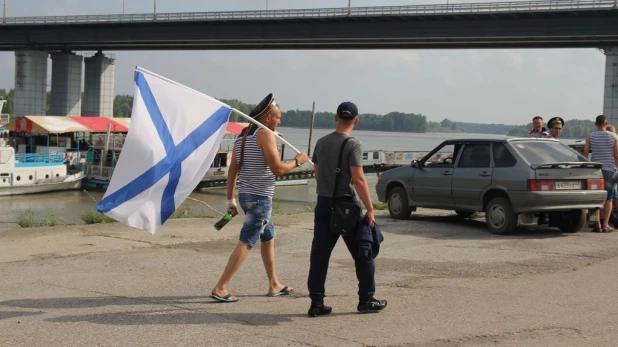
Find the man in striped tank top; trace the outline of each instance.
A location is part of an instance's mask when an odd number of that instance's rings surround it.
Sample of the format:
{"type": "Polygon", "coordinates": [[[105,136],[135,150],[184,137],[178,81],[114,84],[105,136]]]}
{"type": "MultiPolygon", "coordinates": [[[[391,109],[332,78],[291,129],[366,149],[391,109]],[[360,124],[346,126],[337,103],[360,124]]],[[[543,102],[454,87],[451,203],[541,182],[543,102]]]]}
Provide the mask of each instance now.
{"type": "MultiPolygon", "coordinates": [[[[293,161],[281,162],[274,133],[252,124],[245,128],[236,140],[232,155],[232,160],[228,171],[227,184],[228,211],[238,214],[238,206],[234,197],[237,181],[238,187],[239,203],[245,214],[245,218],[240,233],[239,242],[229,258],[228,263],[221,277],[211,293],[211,298],[224,302],[235,302],[239,299],[229,293],[227,286],[246,258],[250,250],[260,241],[261,245],[261,255],[269,281],[267,295],[272,297],[292,294],[293,288],[282,284],[277,277],[275,267],[274,241],[275,231],[271,220],[272,204],[272,199],[274,192],[275,177],[286,173],[308,161],[308,156],[304,153],[297,154],[293,161]]],[[[281,112],[272,94],[265,97],[248,115],[274,132],[280,123],[281,112]]]]}
{"type": "Polygon", "coordinates": [[[602,115],[598,115],[595,121],[597,127],[597,131],[592,132],[586,139],[583,155],[587,158],[591,151],[591,160],[602,164],[602,171],[604,179],[605,188],[607,191],[607,198],[604,205],[603,213],[603,224],[602,224],[597,210],[596,226],[592,231],[599,232],[610,232],[614,229],[609,226],[613,202],[618,199],[616,187],[617,168],[618,158],[618,135],[612,132],[606,131],[608,124],[606,117],[602,115]]]}

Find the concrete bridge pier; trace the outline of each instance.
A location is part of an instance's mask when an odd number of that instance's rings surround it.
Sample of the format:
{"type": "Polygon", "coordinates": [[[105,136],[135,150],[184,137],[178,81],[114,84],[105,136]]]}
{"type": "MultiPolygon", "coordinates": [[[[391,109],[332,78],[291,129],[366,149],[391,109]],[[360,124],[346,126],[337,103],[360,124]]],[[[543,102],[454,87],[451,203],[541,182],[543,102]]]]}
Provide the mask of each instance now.
{"type": "Polygon", "coordinates": [[[85,58],[84,98],[83,99],[83,116],[98,116],[113,117],[114,88],[115,66],[115,58],[105,55],[100,51],[90,57],[85,58]]]}
{"type": "Polygon", "coordinates": [[[603,113],[607,118],[609,123],[615,126],[618,126],[618,47],[609,47],[604,49],[604,53],[606,57],[606,65],[605,72],[603,113]]]}
{"type": "Polygon", "coordinates": [[[82,64],[83,60],[83,56],[68,52],[51,53],[52,65],[51,94],[50,107],[50,115],[57,116],[81,116],[82,64]]]}
{"type": "Polygon", "coordinates": [[[15,62],[14,117],[19,117],[27,115],[37,116],[46,114],[47,72],[47,63],[48,53],[44,51],[28,50],[15,51],[15,62]]]}

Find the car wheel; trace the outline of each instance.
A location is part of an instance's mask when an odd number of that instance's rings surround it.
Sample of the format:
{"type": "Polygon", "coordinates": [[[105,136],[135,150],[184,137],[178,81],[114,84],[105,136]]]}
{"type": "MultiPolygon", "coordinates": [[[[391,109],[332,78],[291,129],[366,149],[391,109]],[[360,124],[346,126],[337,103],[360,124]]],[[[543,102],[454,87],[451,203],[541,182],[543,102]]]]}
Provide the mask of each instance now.
{"type": "Polygon", "coordinates": [[[586,222],[586,215],[585,210],[573,210],[571,211],[555,213],[550,216],[551,219],[554,219],[552,224],[559,228],[562,232],[567,233],[575,233],[582,229],[586,222]]]}
{"type": "Polygon", "coordinates": [[[502,235],[512,233],[517,226],[517,216],[513,211],[510,201],[506,198],[502,197],[498,197],[491,200],[487,206],[485,214],[486,223],[490,231],[493,233],[502,235]]]}
{"type": "Polygon", "coordinates": [[[389,191],[388,198],[388,206],[389,212],[391,217],[397,219],[407,219],[410,215],[411,211],[409,207],[408,202],[407,195],[403,187],[395,187],[389,191]]]}
{"type": "Polygon", "coordinates": [[[455,211],[458,217],[463,218],[468,218],[472,216],[476,212],[464,211],[459,211],[457,210],[455,211]]]}

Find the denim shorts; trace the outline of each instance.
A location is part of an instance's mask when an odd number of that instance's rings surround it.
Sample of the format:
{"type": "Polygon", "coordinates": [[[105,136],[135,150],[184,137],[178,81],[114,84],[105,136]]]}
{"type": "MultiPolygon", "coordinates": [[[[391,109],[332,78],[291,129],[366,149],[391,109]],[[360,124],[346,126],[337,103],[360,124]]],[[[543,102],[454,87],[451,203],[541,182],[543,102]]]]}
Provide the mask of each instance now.
{"type": "Polygon", "coordinates": [[[274,226],[271,221],[272,201],[272,197],[258,195],[247,193],[239,193],[239,204],[245,214],[245,218],[243,224],[240,234],[239,240],[253,248],[256,244],[258,239],[262,242],[268,242],[276,236],[274,226]]]}
{"type": "Polygon", "coordinates": [[[617,184],[616,179],[617,181],[618,172],[614,171],[601,170],[603,175],[605,188],[607,192],[607,201],[611,201],[618,200],[617,184]]]}

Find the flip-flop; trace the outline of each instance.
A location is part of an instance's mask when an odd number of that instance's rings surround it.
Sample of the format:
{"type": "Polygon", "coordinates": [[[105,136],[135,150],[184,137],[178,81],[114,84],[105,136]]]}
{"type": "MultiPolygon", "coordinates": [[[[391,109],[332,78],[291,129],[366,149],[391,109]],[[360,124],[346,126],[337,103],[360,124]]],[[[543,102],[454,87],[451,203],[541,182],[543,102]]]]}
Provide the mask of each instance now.
{"type": "Polygon", "coordinates": [[[220,296],[213,294],[211,294],[210,297],[218,301],[223,302],[236,302],[240,299],[238,297],[235,299],[231,299],[229,298],[233,296],[230,294],[229,294],[225,296],[220,296]]]}
{"type": "Polygon", "coordinates": [[[290,289],[288,292],[288,286],[284,286],[279,292],[271,294],[269,293],[266,295],[269,297],[275,297],[285,295],[289,295],[294,292],[294,289],[290,289]]]}

